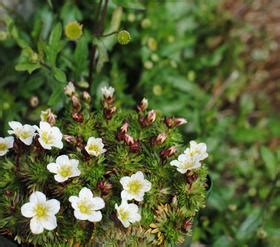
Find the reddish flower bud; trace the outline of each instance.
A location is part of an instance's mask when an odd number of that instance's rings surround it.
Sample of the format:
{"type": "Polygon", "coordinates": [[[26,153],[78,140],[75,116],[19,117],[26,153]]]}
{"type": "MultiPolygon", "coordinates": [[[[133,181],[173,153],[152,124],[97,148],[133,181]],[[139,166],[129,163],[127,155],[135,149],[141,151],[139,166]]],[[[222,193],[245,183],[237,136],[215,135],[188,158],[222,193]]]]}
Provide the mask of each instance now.
{"type": "Polygon", "coordinates": [[[160,145],[164,143],[167,137],[166,133],[162,132],[164,133],[161,133],[158,135],[152,138],[152,145],[160,145]]]}
{"type": "Polygon", "coordinates": [[[190,184],[190,188],[191,187],[193,183],[197,180],[198,176],[197,174],[192,171],[187,171],[186,176],[187,183],[190,184]]]}
{"type": "Polygon", "coordinates": [[[67,135],[63,135],[63,139],[67,142],[74,145],[77,143],[76,137],[75,136],[67,135]]]}
{"type": "Polygon", "coordinates": [[[165,122],[167,126],[167,127],[172,128],[174,127],[174,122],[173,118],[169,117],[167,117],[165,118],[165,122]]]}
{"type": "Polygon", "coordinates": [[[84,118],[83,120],[83,114],[82,113],[74,112],[73,114],[72,112],[72,117],[75,121],[80,123],[83,122],[84,118]]]}
{"type": "Polygon", "coordinates": [[[41,111],[41,113],[40,117],[42,121],[45,121],[49,123],[49,124],[53,126],[54,125],[55,125],[56,120],[57,116],[52,112],[50,108],[44,111],[41,111]]]}
{"type": "Polygon", "coordinates": [[[134,144],[134,140],[133,137],[128,134],[125,134],[124,136],[124,140],[126,143],[126,144],[130,146],[130,145],[134,144]]]}
{"type": "Polygon", "coordinates": [[[135,153],[139,152],[140,148],[140,142],[138,141],[134,141],[133,144],[130,145],[130,151],[135,153]]]}
{"type": "Polygon", "coordinates": [[[148,107],[148,100],[145,98],[143,98],[141,102],[137,105],[137,110],[140,112],[144,112],[148,107]]]}
{"type": "Polygon", "coordinates": [[[83,97],[84,100],[85,98],[85,101],[89,103],[91,101],[91,97],[89,93],[87,91],[83,91],[83,95],[82,93],[83,97]]]}
{"type": "Polygon", "coordinates": [[[125,122],[120,129],[120,130],[123,134],[127,133],[129,125],[128,122],[125,122]]]}
{"type": "Polygon", "coordinates": [[[172,156],[176,151],[176,147],[175,146],[171,146],[173,147],[170,147],[161,151],[160,154],[162,158],[167,158],[172,156]]]}
{"type": "Polygon", "coordinates": [[[117,108],[114,106],[110,108],[104,108],[103,113],[104,113],[104,117],[108,120],[112,119],[114,113],[116,112],[117,108]]]}
{"type": "Polygon", "coordinates": [[[176,118],[166,117],[165,120],[166,125],[170,128],[173,128],[184,124],[187,123],[187,120],[183,118],[176,118]]]}
{"type": "Polygon", "coordinates": [[[156,112],[154,110],[150,110],[152,111],[149,111],[146,120],[147,118],[147,124],[149,125],[153,123],[156,119],[156,112]]]}
{"type": "Polygon", "coordinates": [[[174,119],[175,125],[175,126],[179,126],[187,123],[187,120],[183,118],[176,118],[174,119]]]}
{"type": "Polygon", "coordinates": [[[104,195],[107,195],[110,191],[112,188],[112,184],[106,181],[101,181],[99,182],[98,183],[98,188],[102,191],[100,192],[104,195]]]}
{"type": "Polygon", "coordinates": [[[192,220],[191,219],[187,219],[183,222],[182,229],[182,230],[186,232],[190,230],[192,227],[192,220]]]}
{"type": "Polygon", "coordinates": [[[81,109],[81,104],[79,98],[77,96],[73,95],[71,98],[73,107],[75,111],[80,111],[81,109]]]}
{"type": "Polygon", "coordinates": [[[117,134],[117,138],[119,141],[123,141],[126,133],[127,133],[128,129],[128,122],[125,122],[118,131],[117,134]]]}

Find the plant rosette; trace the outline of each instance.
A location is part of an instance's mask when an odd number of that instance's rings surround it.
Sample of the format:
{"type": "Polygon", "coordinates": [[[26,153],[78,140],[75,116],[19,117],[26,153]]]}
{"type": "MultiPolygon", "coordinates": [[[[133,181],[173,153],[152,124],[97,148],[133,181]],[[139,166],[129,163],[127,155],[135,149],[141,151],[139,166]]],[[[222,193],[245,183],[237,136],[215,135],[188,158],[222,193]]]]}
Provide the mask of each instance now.
{"type": "MultiPolygon", "coordinates": [[[[148,110],[148,100],[144,98],[134,110],[116,108],[114,101],[114,89],[106,86],[102,91],[102,109],[91,113],[89,101],[82,100],[82,95],[75,91],[75,97],[66,114],[57,119],[50,109],[41,114],[42,120],[38,126],[10,122],[9,137],[0,137],[1,173],[0,217],[1,235],[13,239],[19,243],[37,246],[95,246],[101,244],[105,246],[127,246],[180,245],[191,233],[193,221],[200,209],[206,206],[207,168],[203,163],[208,156],[206,144],[191,140],[187,146],[184,145],[178,126],[188,123],[185,119],[170,117],[164,118],[159,111],[148,110]]],[[[68,94],[72,100],[74,94],[68,94]]]]}

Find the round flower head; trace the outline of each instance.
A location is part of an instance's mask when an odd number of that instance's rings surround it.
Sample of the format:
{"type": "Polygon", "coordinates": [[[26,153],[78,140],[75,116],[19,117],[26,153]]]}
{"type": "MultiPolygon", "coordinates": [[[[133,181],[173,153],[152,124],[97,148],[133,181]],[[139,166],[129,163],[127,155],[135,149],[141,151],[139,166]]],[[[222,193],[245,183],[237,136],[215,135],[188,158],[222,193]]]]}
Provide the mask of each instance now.
{"type": "Polygon", "coordinates": [[[170,162],[171,166],[176,166],[178,171],[183,174],[187,172],[189,170],[195,169],[201,167],[201,166],[200,162],[197,161],[192,159],[189,155],[184,154],[180,154],[182,155],[179,155],[178,160],[174,160],[170,162]]]}
{"type": "Polygon", "coordinates": [[[23,143],[27,145],[31,145],[32,142],[35,135],[36,135],[35,133],[36,129],[32,126],[27,124],[23,125],[19,122],[15,121],[11,121],[10,123],[9,121],[9,126],[10,126],[12,130],[8,130],[8,133],[11,134],[15,134],[23,143]]]}
{"type": "Polygon", "coordinates": [[[131,223],[133,223],[137,222],[141,220],[141,216],[139,213],[139,209],[137,205],[133,203],[127,203],[127,201],[123,200],[122,199],[121,205],[117,206],[119,205],[115,204],[115,208],[117,211],[117,216],[119,220],[120,220],[124,227],[129,227],[131,223]]]}
{"type": "Polygon", "coordinates": [[[69,179],[70,178],[75,177],[80,175],[80,171],[78,168],[79,161],[75,159],[68,159],[70,158],[66,155],[60,155],[62,156],[58,156],[55,163],[51,163],[47,165],[47,169],[52,173],[55,173],[54,177],[57,182],[63,182],[69,179]]]}
{"type": "Polygon", "coordinates": [[[101,138],[98,138],[90,137],[87,142],[85,149],[89,155],[96,156],[96,157],[100,155],[105,152],[106,152],[106,149],[104,149],[104,145],[101,138]]]}
{"type": "Polygon", "coordinates": [[[123,187],[123,191],[121,192],[121,196],[123,200],[130,200],[134,199],[139,202],[143,200],[144,194],[146,192],[150,190],[151,188],[151,184],[148,180],[144,179],[144,176],[142,172],[138,171],[138,172],[132,175],[131,177],[127,176],[121,178],[120,181],[123,187]]]}
{"type": "Polygon", "coordinates": [[[68,23],[65,27],[65,34],[67,38],[74,41],[79,39],[81,37],[82,33],[82,25],[80,24],[76,21],[72,21],[68,23]]]}
{"type": "Polygon", "coordinates": [[[74,210],[74,217],[80,220],[87,220],[93,222],[97,222],[101,221],[102,217],[102,215],[100,209],[104,208],[105,207],[105,203],[103,199],[99,197],[94,197],[90,189],[83,187],[79,193],[79,196],[72,196],[68,199],[71,203],[71,205],[74,210]]]}
{"type": "Polygon", "coordinates": [[[21,212],[24,217],[31,218],[30,225],[31,232],[35,234],[39,234],[43,232],[44,230],[45,229],[50,230],[54,230],[57,226],[56,214],[59,212],[60,208],[60,203],[59,201],[55,199],[47,200],[45,194],[41,192],[37,191],[36,191],[31,194],[31,195],[29,199],[29,202],[24,204],[21,208],[21,212]]]}
{"type": "Polygon", "coordinates": [[[0,156],[4,156],[9,150],[9,149],[13,147],[14,141],[14,137],[10,136],[9,137],[5,137],[5,138],[0,137],[0,156]]]}
{"type": "Polygon", "coordinates": [[[117,36],[118,42],[122,45],[126,45],[131,41],[131,37],[129,32],[125,30],[121,30],[123,31],[118,32],[117,36]]]}
{"type": "Polygon", "coordinates": [[[207,148],[206,144],[204,143],[197,143],[194,141],[190,141],[190,148],[187,148],[184,152],[185,154],[189,156],[193,159],[199,161],[206,159],[208,157],[207,148]]]}
{"type": "Polygon", "coordinates": [[[42,147],[49,150],[53,147],[58,147],[56,148],[62,149],[63,147],[62,138],[63,136],[61,132],[58,127],[53,127],[47,122],[45,122],[41,121],[39,127],[40,125],[40,128],[36,126],[34,127],[38,129],[37,130],[39,134],[39,138],[38,140],[42,147]]]}

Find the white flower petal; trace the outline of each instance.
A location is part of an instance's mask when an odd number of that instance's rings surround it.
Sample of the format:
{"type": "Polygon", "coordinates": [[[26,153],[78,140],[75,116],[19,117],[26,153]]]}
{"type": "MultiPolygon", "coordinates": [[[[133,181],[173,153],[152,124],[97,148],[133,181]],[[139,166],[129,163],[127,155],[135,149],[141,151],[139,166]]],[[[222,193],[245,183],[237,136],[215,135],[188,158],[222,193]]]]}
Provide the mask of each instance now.
{"type": "Polygon", "coordinates": [[[34,209],[33,211],[34,204],[29,202],[30,203],[26,203],[22,205],[21,210],[21,214],[25,217],[30,218],[34,216],[34,209]]]}
{"type": "Polygon", "coordinates": [[[130,176],[134,179],[144,180],[144,176],[142,172],[140,171],[136,172],[134,175],[130,176]]]}
{"type": "Polygon", "coordinates": [[[5,137],[5,142],[6,140],[7,146],[8,148],[12,148],[14,143],[14,137],[10,136],[9,137],[5,137]]]}
{"type": "Polygon", "coordinates": [[[54,178],[57,182],[61,183],[64,182],[69,178],[67,177],[63,177],[58,174],[56,174],[55,176],[54,174],[54,178]]]}
{"type": "Polygon", "coordinates": [[[51,129],[51,125],[47,122],[43,121],[42,120],[39,124],[41,130],[44,131],[44,130],[49,131],[47,130],[51,129]]]}
{"type": "Polygon", "coordinates": [[[40,221],[37,221],[39,220],[35,217],[33,217],[30,222],[30,228],[33,234],[39,234],[43,232],[44,230],[44,229],[40,221]]]}
{"type": "Polygon", "coordinates": [[[58,213],[60,209],[60,203],[59,201],[55,199],[50,199],[52,200],[48,200],[46,203],[47,209],[48,207],[49,212],[54,215],[58,213]]]}
{"type": "Polygon", "coordinates": [[[92,222],[98,222],[102,220],[102,215],[100,211],[97,211],[93,212],[90,216],[89,214],[88,220],[92,222]]]}
{"type": "Polygon", "coordinates": [[[55,216],[54,215],[50,215],[50,216],[44,218],[40,220],[41,223],[44,228],[48,230],[54,230],[57,226],[57,221],[55,216]]]}
{"type": "Polygon", "coordinates": [[[12,121],[8,122],[9,126],[14,130],[18,128],[21,128],[22,126],[23,125],[19,122],[15,121],[12,121]]]}
{"type": "Polygon", "coordinates": [[[57,149],[62,149],[63,147],[63,142],[61,141],[57,142],[52,146],[59,148],[57,149]]]}
{"type": "Polygon", "coordinates": [[[84,188],[83,187],[79,193],[79,197],[83,199],[84,198],[89,199],[90,197],[90,200],[93,196],[93,195],[90,189],[89,189],[85,187],[84,188]]]}
{"type": "Polygon", "coordinates": [[[52,173],[57,173],[58,169],[58,167],[56,163],[50,163],[47,165],[47,169],[52,173]]]}
{"type": "Polygon", "coordinates": [[[75,210],[74,213],[75,218],[81,220],[87,220],[89,216],[85,214],[82,214],[79,210],[75,210]]]}
{"type": "Polygon", "coordinates": [[[129,182],[131,178],[127,176],[124,177],[123,176],[120,180],[120,184],[121,183],[123,187],[126,187],[129,182]]]}
{"type": "Polygon", "coordinates": [[[99,197],[95,197],[92,199],[93,205],[94,205],[92,209],[95,210],[99,210],[105,207],[105,203],[103,199],[99,197]]]}
{"type": "Polygon", "coordinates": [[[46,197],[44,193],[37,191],[36,191],[31,194],[29,199],[30,201],[31,202],[35,204],[40,203],[45,203],[46,201],[46,197]]]}
{"type": "Polygon", "coordinates": [[[61,155],[56,158],[56,163],[60,165],[63,164],[67,164],[71,161],[69,161],[69,157],[66,155],[61,155]]]}
{"type": "Polygon", "coordinates": [[[121,193],[121,198],[124,200],[129,200],[133,199],[133,196],[125,190],[124,189],[121,193]]]}

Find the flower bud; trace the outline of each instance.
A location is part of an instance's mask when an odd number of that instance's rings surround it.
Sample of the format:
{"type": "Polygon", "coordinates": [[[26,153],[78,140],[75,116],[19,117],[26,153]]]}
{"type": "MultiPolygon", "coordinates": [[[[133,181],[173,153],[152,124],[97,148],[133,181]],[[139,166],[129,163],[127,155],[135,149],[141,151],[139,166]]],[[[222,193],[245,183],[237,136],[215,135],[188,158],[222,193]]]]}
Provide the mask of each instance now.
{"type": "Polygon", "coordinates": [[[141,102],[137,105],[137,108],[139,112],[144,112],[148,107],[148,100],[145,98],[143,98],[141,102]]]}
{"type": "Polygon", "coordinates": [[[171,146],[173,147],[170,147],[161,151],[160,153],[161,157],[165,159],[172,156],[176,151],[176,147],[175,146],[171,146]]]}
{"type": "Polygon", "coordinates": [[[174,119],[175,125],[176,127],[187,123],[187,120],[183,118],[176,118],[174,119]]]}
{"type": "Polygon", "coordinates": [[[172,128],[182,125],[188,122],[187,121],[187,120],[183,118],[175,118],[167,117],[165,118],[165,122],[167,126],[167,127],[172,128]]]}
{"type": "Polygon", "coordinates": [[[75,136],[67,135],[63,135],[63,139],[68,143],[75,145],[77,142],[76,137],[75,136]]]}
{"type": "Polygon", "coordinates": [[[129,122],[125,122],[120,129],[122,133],[127,133],[129,124],[127,123],[129,122]]]}
{"type": "Polygon", "coordinates": [[[71,100],[72,100],[72,104],[75,111],[80,111],[81,109],[81,105],[80,101],[78,97],[74,95],[72,95],[71,100]]]}
{"type": "Polygon", "coordinates": [[[102,88],[101,87],[101,92],[103,96],[103,98],[107,100],[108,99],[112,99],[113,97],[113,93],[114,95],[115,90],[114,88],[110,86],[111,87],[106,87],[106,86],[102,88]]]}
{"type": "Polygon", "coordinates": [[[73,82],[70,81],[64,88],[64,91],[67,96],[72,96],[75,92],[75,87],[73,83],[73,82]]]}
{"type": "Polygon", "coordinates": [[[188,232],[192,227],[192,223],[191,219],[187,219],[183,222],[182,229],[183,231],[188,232]]]}
{"type": "Polygon", "coordinates": [[[51,125],[55,125],[56,120],[57,116],[53,113],[52,112],[50,108],[46,109],[48,110],[42,111],[41,110],[41,114],[40,116],[41,120],[47,122],[51,125]]]}
{"type": "Polygon", "coordinates": [[[119,32],[117,36],[117,38],[118,42],[122,45],[126,45],[131,41],[131,37],[129,32],[125,30],[123,30],[119,32]]]}
{"type": "Polygon", "coordinates": [[[117,138],[119,141],[123,141],[126,133],[127,133],[128,129],[128,122],[125,122],[118,131],[117,134],[117,138]]]}
{"type": "Polygon", "coordinates": [[[114,106],[110,108],[104,108],[103,113],[105,118],[108,120],[112,119],[114,113],[116,112],[117,108],[114,106]]]}
{"type": "Polygon", "coordinates": [[[39,103],[39,100],[37,96],[32,96],[30,99],[30,103],[31,107],[37,107],[39,103]]]}
{"type": "Polygon", "coordinates": [[[161,133],[158,135],[152,138],[152,145],[160,145],[164,143],[167,137],[166,133],[162,132],[164,133],[161,133]]]}
{"type": "Polygon", "coordinates": [[[83,91],[83,95],[82,93],[84,99],[85,99],[86,102],[90,103],[91,102],[91,98],[90,94],[86,91],[83,91]]]}
{"type": "Polygon", "coordinates": [[[131,145],[134,144],[134,141],[133,137],[128,134],[125,134],[124,137],[124,141],[125,141],[127,145],[131,145]]]}
{"type": "Polygon", "coordinates": [[[152,111],[149,111],[147,116],[146,119],[146,123],[147,125],[151,125],[156,119],[156,112],[154,110],[150,110],[152,111]]]}
{"type": "Polygon", "coordinates": [[[107,195],[110,191],[112,188],[112,184],[106,181],[102,181],[98,182],[98,185],[97,185],[103,195],[107,195]]]}
{"type": "Polygon", "coordinates": [[[136,153],[140,150],[140,142],[138,141],[134,141],[134,143],[130,145],[130,151],[136,153]]]}
{"type": "Polygon", "coordinates": [[[75,120],[75,121],[80,123],[83,122],[84,118],[83,119],[83,114],[78,112],[76,112],[72,113],[72,115],[73,120],[75,120]]]}

